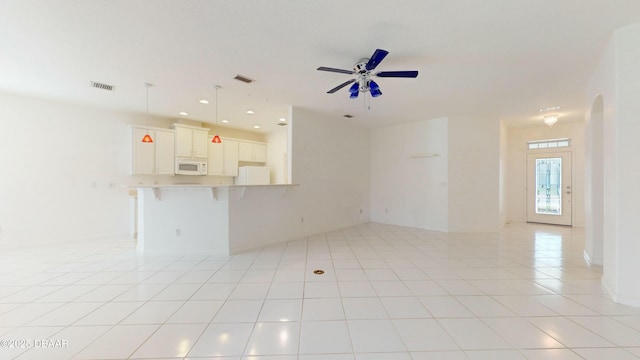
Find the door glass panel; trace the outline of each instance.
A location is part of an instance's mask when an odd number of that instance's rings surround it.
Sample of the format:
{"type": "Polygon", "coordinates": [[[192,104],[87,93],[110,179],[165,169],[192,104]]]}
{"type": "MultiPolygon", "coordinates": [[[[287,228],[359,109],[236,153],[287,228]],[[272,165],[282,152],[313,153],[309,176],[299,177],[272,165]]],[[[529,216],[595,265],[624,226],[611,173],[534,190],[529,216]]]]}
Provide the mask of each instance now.
{"type": "Polygon", "coordinates": [[[542,158],[536,160],[536,209],[535,207],[536,214],[555,215],[562,215],[562,175],[562,158],[542,158]]]}

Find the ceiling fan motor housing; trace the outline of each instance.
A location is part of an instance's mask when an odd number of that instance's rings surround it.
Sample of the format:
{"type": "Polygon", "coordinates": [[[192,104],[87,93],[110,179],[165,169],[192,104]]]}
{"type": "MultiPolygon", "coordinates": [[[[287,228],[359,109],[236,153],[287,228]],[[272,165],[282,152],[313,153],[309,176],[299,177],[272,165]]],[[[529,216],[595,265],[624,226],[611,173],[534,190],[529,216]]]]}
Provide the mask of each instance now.
{"type": "Polygon", "coordinates": [[[361,58],[358,63],[355,64],[353,68],[356,73],[360,74],[364,74],[368,72],[368,71],[366,68],[366,64],[368,63],[369,59],[367,58],[361,58]]]}

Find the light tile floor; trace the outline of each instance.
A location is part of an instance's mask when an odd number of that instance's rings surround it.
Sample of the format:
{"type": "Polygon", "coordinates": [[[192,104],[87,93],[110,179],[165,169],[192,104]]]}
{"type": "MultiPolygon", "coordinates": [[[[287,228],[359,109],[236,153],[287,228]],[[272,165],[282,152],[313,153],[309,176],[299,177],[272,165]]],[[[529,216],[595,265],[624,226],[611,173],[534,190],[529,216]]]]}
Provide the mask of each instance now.
{"type": "Polygon", "coordinates": [[[87,241],[32,248],[0,247],[0,359],[198,359],[253,360],[383,360],[474,359],[640,359],[640,310],[613,303],[602,294],[600,286],[601,268],[587,268],[582,256],[584,235],[581,229],[528,224],[509,224],[499,233],[445,233],[371,223],[309,237],[227,257],[189,256],[137,256],[131,241],[87,241]],[[326,271],[322,276],[313,273],[317,268],[326,271]]]}

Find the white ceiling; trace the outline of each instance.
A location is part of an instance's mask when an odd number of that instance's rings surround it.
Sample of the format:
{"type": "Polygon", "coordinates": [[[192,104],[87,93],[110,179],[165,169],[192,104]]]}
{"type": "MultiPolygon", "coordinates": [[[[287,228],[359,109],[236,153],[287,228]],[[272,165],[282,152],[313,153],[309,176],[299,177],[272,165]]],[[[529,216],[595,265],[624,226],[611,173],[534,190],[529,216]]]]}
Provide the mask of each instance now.
{"type": "Polygon", "coordinates": [[[263,126],[262,132],[272,130],[280,117],[288,117],[289,104],[340,116],[348,113],[356,116],[352,120],[372,127],[444,116],[471,115],[502,117],[510,126],[525,126],[541,122],[538,108],[560,106],[561,122],[583,119],[585,86],[614,28],[640,21],[640,0],[406,0],[402,1],[320,0],[2,0],[0,4],[0,90],[126,111],[145,112],[145,82],[156,85],[149,91],[150,113],[179,119],[179,111],[187,111],[191,120],[215,123],[215,104],[200,105],[199,98],[215,99],[214,85],[219,84],[219,120],[228,119],[233,126],[250,129],[255,123],[263,126]],[[377,47],[391,52],[376,70],[420,70],[418,79],[377,78],[384,95],[366,102],[349,99],[346,88],[330,96],[326,91],[349,79],[349,75],[316,71],[317,66],[350,69],[361,57],[369,57],[377,47]],[[114,93],[88,87],[91,80],[116,86],[114,93]],[[256,80],[254,84],[245,84],[232,79],[237,73],[256,80]],[[243,112],[250,108],[257,112],[252,117],[243,112]]]}

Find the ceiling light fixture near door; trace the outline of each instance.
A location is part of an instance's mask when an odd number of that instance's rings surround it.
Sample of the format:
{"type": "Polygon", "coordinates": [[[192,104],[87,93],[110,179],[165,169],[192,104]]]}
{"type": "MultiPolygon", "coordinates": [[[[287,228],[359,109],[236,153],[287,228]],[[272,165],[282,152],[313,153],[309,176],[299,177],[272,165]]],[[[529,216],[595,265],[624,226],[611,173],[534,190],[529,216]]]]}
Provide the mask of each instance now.
{"type": "Polygon", "coordinates": [[[558,116],[556,115],[548,115],[544,116],[544,123],[549,126],[551,127],[552,126],[557,122],[558,118],[558,116]]]}
{"type": "Polygon", "coordinates": [[[544,123],[550,127],[554,125],[558,120],[558,116],[557,111],[561,108],[558,106],[554,106],[556,107],[541,108],[540,111],[543,115],[543,119],[544,123]]]}
{"type": "Polygon", "coordinates": [[[252,110],[246,110],[246,114],[252,115],[256,113],[252,110]]]}
{"type": "MultiPolygon", "coordinates": [[[[216,127],[218,126],[218,90],[222,87],[218,85],[215,85],[215,111],[216,111],[215,115],[216,127]]],[[[217,133],[216,133],[212,139],[212,143],[220,144],[221,143],[221,139],[217,133]]]]}
{"type": "Polygon", "coordinates": [[[145,83],[146,89],[146,104],[145,121],[147,129],[146,133],[142,139],[141,141],[144,143],[153,143],[153,140],[149,134],[148,125],[148,114],[149,102],[148,97],[149,87],[153,86],[153,85],[149,83],[145,83]]]}

